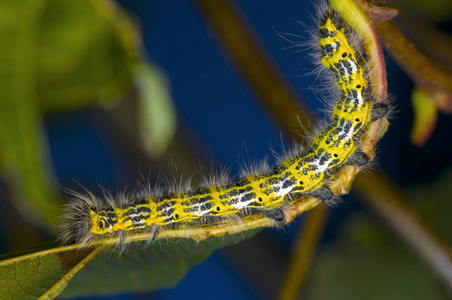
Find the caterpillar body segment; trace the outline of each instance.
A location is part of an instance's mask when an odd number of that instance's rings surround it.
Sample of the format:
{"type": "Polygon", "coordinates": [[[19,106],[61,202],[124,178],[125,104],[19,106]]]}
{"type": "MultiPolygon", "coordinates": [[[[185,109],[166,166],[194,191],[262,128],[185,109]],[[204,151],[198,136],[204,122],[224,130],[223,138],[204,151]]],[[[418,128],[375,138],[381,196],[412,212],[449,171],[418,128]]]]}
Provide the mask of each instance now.
{"type": "Polygon", "coordinates": [[[327,203],[335,203],[337,199],[327,184],[330,178],[336,174],[348,163],[362,168],[369,163],[370,158],[358,148],[361,137],[370,123],[388,114],[389,110],[387,105],[376,103],[373,99],[367,64],[355,42],[350,40],[352,35],[350,28],[337,12],[327,8],[320,19],[318,35],[322,65],[333,75],[339,94],[332,111],[331,120],[313,139],[308,148],[282,161],[277,167],[258,173],[248,175],[234,182],[199,187],[194,190],[169,192],[152,196],[148,194],[135,198],[116,201],[103,201],[91,196],[81,196],[68,210],[68,223],[72,224],[65,228],[63,239],[88,244],[97,239],[115,236],[123,239],[128,233],[150,231],[151,241],[161,232],[168,229],[197,227],[202,228],[210,228],[246,219],[251,216],[260,215],[274,220],[275,227],[286,225],[285,208],[296,203],[306,196],[316,197],[327,203]]]}
{"type": "MultiPolygon", "coordinates": [[[[373,107],[373,101],[368,69],[360,51],[353,49],[352,44],[347,38],[352,36],[351,31],[348,26],[335,10],[328,8],[320,19],[319,30],[319,43],[321,50],[320,54],[323,65],[333,74],[339,93],[339,97],[333,109],[332,119],[346,120],[354,123],[355,132],[359,132],[361,128],[365,127],[371,122],[371,111],[373,107]]],[[[355,141],[361,137],[355,135],[355,141]]]]}

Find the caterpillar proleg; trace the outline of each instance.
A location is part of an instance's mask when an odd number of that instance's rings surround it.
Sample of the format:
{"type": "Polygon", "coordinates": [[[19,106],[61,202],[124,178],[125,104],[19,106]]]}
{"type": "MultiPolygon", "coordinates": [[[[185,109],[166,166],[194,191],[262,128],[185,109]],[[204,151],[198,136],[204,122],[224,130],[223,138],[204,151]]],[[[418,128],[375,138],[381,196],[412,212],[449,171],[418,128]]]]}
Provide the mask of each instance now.
{"type": "Polygon", "coordinates": [[[368,67],[364,58],[351,40],[351,29],[335,10],[326,9],[320,19],[318,34],[321,61],[325,68],[333,75],[339,94],[332,111],[331,120],[313,139],[308,147],[285,159],[276,167],[247,175],[237,181],[216,183],[187,190],[169,191],[160,194],[148,192],[136,196],[124,194],[114,197],[106,195],[105,199],[99,199],[89,192],[85,195],[80,195],[68,206],[64,230],[61,237],[65,242],[73,241],[86,245],[98,240],[115,237],[121,242],[130,234],[149,233],[149,243],[166,230],[181,228],[202,228],[206,230],[227,224],[238,223],[252,215],[272,219],[275,227],[287,225],[286,209],[296,204],[305,197],[315,197],[327,203],[335,203],[336,197],[328,186],[329,179],[339,172],[345,165],[366,166],[371,159],[359,149],[360,140],[369,123],[387,114],[387,109],[381,104],[376,105],[373,99],[368,67]]]}

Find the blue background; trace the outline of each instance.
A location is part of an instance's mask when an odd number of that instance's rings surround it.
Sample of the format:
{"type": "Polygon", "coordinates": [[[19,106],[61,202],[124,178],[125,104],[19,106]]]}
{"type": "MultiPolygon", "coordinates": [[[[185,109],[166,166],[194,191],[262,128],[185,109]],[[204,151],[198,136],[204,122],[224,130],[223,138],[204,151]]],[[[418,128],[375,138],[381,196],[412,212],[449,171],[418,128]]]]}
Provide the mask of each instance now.
{"type": "MultiPolygon", "coordinates": [[[[268,120],[248,89],[232,69],[208,32],[202,19],[190,1],[175,0],[131,1],[123,0],[119,2],[141,23],[143,40],[148,56],[166,72],[171,82],[171,91],[178,113],[179,121],[185,128],[183,132],[189,135],[186,140],[198,141],[196,145],[191,145],[197,152],[200,160],[204,165],[227,166],[232,174],[237,174],[242,156],[246,162],[263,159],[270,154],[270,144],[275,151],[280,149],[282,128],[268,120]]],[[[279,289],[290,252],[290,246],[301,218],[281,230],[265,230],[250,240],[214,253],[208,260],[191,270],[176,288],[148,294],[126,295],[115,296],[110,299],[147,299],[151,294],[155,299],[200,298],[232,299],[273,298],[279,289]]],[[[146,172],[148,166],[132,163],[126,145],[121,144],[114,131],[99,118],[96,111],[85,109],[77,112],[49,116],[46,121],[53,161],[59,182],[63,186],[75,187],[73,179],[92,189],[99,182],[115,190],[134,183],[139,167],[146,172]]],[[[412,120],[408,96],[413,83],[388,59],[388,80],[398,110],[385,137],[378,145],[378,163],[396,183],[403,187],[435,179],[444,167],[451,165],[450,146],[450,134],[445,130],[436,130],[430,143],[420,150],[409,145],[408,138],[412,120]],[[433,158],[430,154],[425,158],[425,153],[436,153],[433,158]]],[[[314,66],[305,51],[298,52],[276,32],[287,32],[300,35],[300,41],[305,41],[309,38],[306,30],[298,21],[310,27],[314,26],[308,16],[314,12],[311,1],[290,1],[241,1],[240,5],[261,40],[281,70],[308,104],[317,112],[324,106],[319,100],[321,93],[316,87],[315,76],[305,76],[314,66]]],[[[326,247],[335,237],[342,221],[352,212],[364,208],[350,196],[345,196],[345,202],[332,209],[321,247],[326,247]]],[[[450,119],[440,116],[438,128],[450,128],[450,119]]],[[[150,165],[153,174],[158,174],[159,170],[150,165]]]]}

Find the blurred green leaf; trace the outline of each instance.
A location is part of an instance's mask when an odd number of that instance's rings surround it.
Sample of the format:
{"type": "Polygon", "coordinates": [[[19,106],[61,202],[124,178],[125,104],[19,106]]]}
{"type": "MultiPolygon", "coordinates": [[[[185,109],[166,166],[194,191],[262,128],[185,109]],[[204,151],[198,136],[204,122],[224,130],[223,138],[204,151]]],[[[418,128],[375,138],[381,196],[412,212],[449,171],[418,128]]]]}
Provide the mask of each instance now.
{"type": "Polygon", "coordinates": [[[174,133],[175,119],[166,85],[158,72],[143,61],[138,29],[113,1],[82,0],[78,1],[67,0],[53,1],[6,0],[0,2],[0,89],[2,93],[0,104],[0,170],[3,178],[22,211],[36,224],[50,224],[60,215],[61,201],[55,194],[49,155],[41,118],[44,113],[75,109],[91,104],[115,104],[122,95],[130,92],[136,82],[141,92],[141,111],[145,132],[150,135],[146,144],[157,153],[165,150],[174,133]],[[136,70],[145,69],[148,75],[136,75],[136,70]]]}
{"type": "Polygon", "coordinates": [[[139,102],[138,106],[139,110],[139,121],[141,125],[141,133],[147,152],[154,157],[158,157],[164,153],[173,137],[176,129],[176,117],[169,92],[168,82],[163,73],[155,66],[143,64],[134,69],[134,76],[139,95],[139,102]]]}
{"type": "Polygon", "coordinates": [[[48,223],[58,216],[60,203],[52,192],[48,157],[42,125],[40,121],[40,114],[36,86],[36,58],[38,53],[36,42],[39,31],[39,22],[45,1],[23,1],[0,1],[0,49],[0,88],[2,97],[0,103],[0,172],[22,209],[36,220],[42,221],[42,216],[48,223]]]}
{"type": "Polygon", "coordinates": [[[411,99],[413,110],[414,115],[413,126],[410,135],[410,141],[416,146],[423,146],[427,142],[435,128],[437,120],[437,108],[432,95],[426,91],[424,91],[418,88],[414,88],[412,92],[411,99]]]}
{"type": "MultiPolygon", "coordinates": [[[[307,299],[448,299],[448,295],[435,275],[416,255],[382,229],[376,220],[371,219],[362,212],[349,218],[336,244],[323,251],[321,251],[312,269],[312,275],[307,285],[307,299]]],[[[452,229],[450,225],[450,212],[452,208],[452,202],[450,201],[452,173],[450,173],[435,184],[417,188],[409,192],[414,203],[422,214],[448,242],[452,242],[452,229]]]]}
{"type": "Polygon", "coordinates": [[[138,62],[140,53],[138,32],[126,15],[110,1],[85,0],[81,1],[61,0],[48,2],[40,17],[40,30],[36,41],[39,55],[37,62],[37,95],[41,106],[45,112],[75,109],[100,100],[111,101],[129,91],[132,87],[132,69],[138,62]]]}

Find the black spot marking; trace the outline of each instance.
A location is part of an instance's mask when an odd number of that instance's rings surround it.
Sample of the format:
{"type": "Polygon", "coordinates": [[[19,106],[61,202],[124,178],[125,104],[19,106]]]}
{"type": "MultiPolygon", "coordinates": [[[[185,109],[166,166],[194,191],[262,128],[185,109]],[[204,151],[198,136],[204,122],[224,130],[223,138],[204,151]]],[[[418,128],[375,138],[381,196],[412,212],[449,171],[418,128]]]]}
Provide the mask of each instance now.
{"type": "Polygon", "coordinates": [[[334,37],[336,34],[336,32],[332,31],[327,30],[329,29],[324,28],[320,28],[319,31],[318,36],[319,34],[319,39],[322,39],[330,37],[334,37]]]}
{"type": "Polygon", "coordinates": [[[246,202],[256,197],[256,194],[254,193],[250,193],[245,195],[239,200],[242,202],[246,202]]]}
{"type": "Polygon", "coordinates": [[[211,210],[212,206],[212,204],[210,203],[206,203],[200,206],[200,208],[201,211],[207,211],[211,210]]]}
{"type": "Polygon", "coordinates": [[[97,224],[100,229],[104,229],[105,225],[105,222],[102,218],[101,220],[97,222],[97,224]]]}

